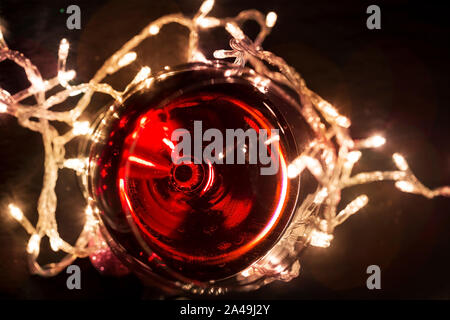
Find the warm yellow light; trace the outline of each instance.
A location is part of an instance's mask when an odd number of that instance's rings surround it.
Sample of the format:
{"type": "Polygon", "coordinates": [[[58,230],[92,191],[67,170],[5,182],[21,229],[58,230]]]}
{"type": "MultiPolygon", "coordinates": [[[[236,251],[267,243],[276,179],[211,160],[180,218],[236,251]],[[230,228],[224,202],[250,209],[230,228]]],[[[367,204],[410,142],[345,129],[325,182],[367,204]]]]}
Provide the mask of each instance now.
{"type": "Polygon", "coordinates": [[[310,239],[310,243],[312,246],[321,247],[325,248],[330,246],[331,240],[333,239],[333,235],[320,231],[316,229],[311,230],[310,239]]]}
{"type": "Polygon", "coordinates": [[[119,67],[124,67],[128,65],[134,61],[136,60],[137,56],[136,52],[131,51],[131,52],[126,53],[117,63],[119,67]]]}
{"type": "Polygon", "coordinates": [[[33,234],[30,238],[27,247],[27,252],[30,254],[37,254],[39,251],[40,239],[39,235],[35,234],[33,234]]]}
{"type": "Polygon", "coordinates": [[[23,213],[22,210],[12,203],[8,205],[9,210],[12,217],[18,221],[22,221],[23,217],[23,213]]]}
{"type": "Polygon", "coordinates": [[[64,167],[67,168],[74,170],[78,172],[83,172],[83,171],[86,167],[88,163],[88,159],[86,158],[83,159],[79,158],[73,158],[71,159],[66,159],[64,162],[64,167]]]}
{"type": "Polygon", "coordinates": [[[216,18],[208,17],[200,17],[196,20],[196,24],[202,28],[206,28],[205,29],[219,26],[220,24],[220,20],[216,18]]]}
{"type": "Polygon", "coordinates": [[[205,15],[211,11],[214,5],[214,0],[207,0],[203,2],[199,10],[199,12],[203,15],[205,15]]]}
{"type": "Polygon", "coordinates": [[[398,153],[394,153],[393,155],[393,159],[396,165],[400,170],[404,171],[408,170],[409,167],[405,159],[402,155],[398,153]]]}
{"type": "Polygon", "coordinates": [[[348,161],[352,163],[353,164],[357,162],[360,158],[362,154],[360,151],[352,151],[354,152],[350,152],[347,156],[348,161]]]}
{"type": "Polygon", "coordinates": [[[225,27],[228,32],[235,38],[239,40],[243,40],[245,37],[244,33],[242,31],[236,24],[228,22],[225,27]]]}
{"type": "Polygon", "coordinates": [[[383,136],[377,135],[370,137],[367,141],[367,146],[371,148],[376,148],[380,147],[385,144],[386,140],[383,136]]]}
{"type": "Polygon", "coordinates": [[[160,27],[156,25],[151,25],[149,28],[149,32],[151,35],[155,35],[159,33],[160,29],[160,27]]]}
{"type": "Polygon", "coordinates": [[[142,68],[141,69],[136,76],[132,82],[137,83],[142,81],[149,77],[150,73],[151,73],[151,69],[147,66],[142,68]]]}
{"type": "Polygon", "coordinates": [[[277,20],[277,14],[274,12],[269,12],[266,17],[266,25],[267,27],[272,28],[275,24],[277,20]]]}
{"type": "Polygon", "coordinates": [[[62,245],[62,240],[58,237],[50,237],[50,245],[52,250],[56,252],[59,251],[59,250],[62,245]]]}
{"type": "Polygon", "coordinates": [[[340,126],[345,128],[349,128],[351,124],[351,122],[347,117],[343,116],[338,116],[335,121],[340,126]]]}
{"type": "Polygon", "coordinates": [[[65,59],[67,58],[70,46],[68,41],[66,40],[68,39],[63,38],[60,42],[59,50],[58,55],[60,59],[65,59]]]}
{"type": "Polygon", "coordinates": [[[91,132],[90,123],[87,121],[78,121],[73,124],[73,129],[72,131],[74,135],[86,135],[90,133],[91,132]]]}
{"type": "Polygon", "coordinates": [[[59,81],[63,83],[67,82],[75,78],[76,74],[77,73],[73,70],[68,70],[70,71],[59,71],[58,74],[59,81]]]}
{"type": "Polygon", "coordinates": [[[327,188],[324,187],[317,193],[314,199],[314,203],[319,204],[323,203],[323,202],[328,196],[328,192],[327,188]]]}
{"type": "Polygon", "coordinates": [[[0,103],[0,113],[5,113],[7,110],[8,109],[6,104],[5,104],[1,102],[0,103]]]}
{"type": "Polygon", "coordinates": [[[400,190],[404,192],[410,193],[414,191],[414,185],[412,183],[405,181],[397,181],[395,184],[396,187],[400,190]]]}

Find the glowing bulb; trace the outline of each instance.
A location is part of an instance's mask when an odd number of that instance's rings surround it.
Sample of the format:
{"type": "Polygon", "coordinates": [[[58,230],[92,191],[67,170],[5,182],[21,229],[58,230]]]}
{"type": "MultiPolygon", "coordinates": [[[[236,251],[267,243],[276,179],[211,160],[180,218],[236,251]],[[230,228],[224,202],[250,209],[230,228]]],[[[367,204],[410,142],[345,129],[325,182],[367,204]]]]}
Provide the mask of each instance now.
{"type": "Polygon", "coordinates": [[[85,135],[89,134],[91,130],[90,125],[91,124],[87,121],[84,121],[80,122],[78,121],[73,124],[73,129],[72,131],[74,135],[85,135]]]}
{"type": "Polygon", "coordinates": [[[232,23],[227,23],[225,28],[232,36],[238,40],[242,40],[246,37],[245,36],[243,32],[236,24],[232,23]]]}
{"type": "Polygon", "coordinates": [[[88,161],[88,159],[82,159],[75,158],[71,159],[66,159],[64,162],[64,167],[67,168],[74,170],[78,172],[82,172],[85,168],[88,161]]]}
{"type": "Polygon", "coordinates": [[[146,88],[150,88],[150,87],[154,81],[154,78],[149,78],[145,80],[144,79],[144,83],[146,88]]]}
{"type": "Polygon", "coordinates": [[[404,157],[398,153],[394,153],[393,155],[393,159],[396,165],[400,170],[404,171],[408,170],[409,167],[404,157]]]}
{"type": "Polygon", "coordinates": [[[91,206],[87,206],[85,210],[85,214],[88,216],[92,216],[93,214],[93,210],[91,206]]]}
{"type": "Polygon", "coordinates": [[[247,269],[243,271],[242,270],[241,275],[244,277],[248,277],[250,274],[249,269],[247,269]]]}
{"type": "Polygon", "coordinates": [[[68,41],[66,40],[68,39],[63,38],[60,42],[59,51],[58,53],[59,59],[65,59],[67,58],[70,46],[68,41]]]}
{"type": "Polygon", "coordinates": [[[159,33],[160,29],[160,27],[156,25],[151,25],[149,28],[149,32],[151,35],[155,35],[159,33]]]}
{"type": "Polygon", "coordinates": [[[59,251],[59,250],[62,245],[63,244],[61,239],[58,237],[50,237],[50,245],[52,250],[56,252],[59,251]]]}
{"type": "Polygon", "coordinates": [[[347,156],[347,160],[351,163],[353,164],[357,162],[360,158],[362,154],[360,151],[352,151],[354,152],[350,152],[347,156]]]}
{"type": "Polygon", "coordinates": [[[35,88],[37,92],[44,91],[45,89],[45,85],[43,81],[39,78],[33,75],[31,75],[29,81],[32,83],[35,88]]]}
{"type": "Polygon", "coordinates": [[[143,67],[138,73],[134,79],[133,82],[140,82],[146,79],[150,75],[151,71],[152,70],[148,67],[143,67]]]}
{"type": "Polygon", "coordinates": [[[39,251],[40,239],[41,239],[38,234],[33,234],[30,238],[27,247],[27,252],[30,254],[37,254],[39,251]]]}
{"type": "Polygon", "coordinates": [[[327,188],[322,188],[316,195],[314,199],[314,203],[317,204],[321,204],[325,200],[328,195],[328,191],[327,188]]]}
{"type": "Polygon", "coordinates": [[[323,174],[322,167],[317,159],[307,156],[305,156],[304,159],[305,162],[307,167],[315,177],[321,177],[323,174]]]}
{"type": "Polygon", "coordinates": [[[207,0],[203,2],[199,10],[202,15],[205,15],[211,11],[214,5],[214,0],[207,0]]]}
{"type": "Polygon", "coordinates": [[[289,178],[293,178],[297,176],[300,172],[300,171],[295,165],[291,164],[288,167],[288,171],[287,173],[289,178]]]}
{"type": "Polygon", "coordinates": [[[325,248],[330,246],[331,240],[333,239],[333,235],[320,231],[316,229],[311,230],[310,239],[310,244],[313,246],[325,248]]]}
{"type": "Polygon", "coordinates": [[[132,82],[135,83],[141,82],[142,81],[146,79],[150,75],[151,71],[152,70],[148,67],[143,67],[138,73],[132,82]]]}
{"type": "Polygon", "coordinates": [[[208,17],[200,17],[196,20],[196,24],[202,28],[206,28],[205,29],[219,26],[220,24],[220,20],[216,18],[208,17]]]}
{"type": "Polygon", "coordinates": [[[9,210],[12,217],[18,221],[22,221],[23,217],[23,213],[22,210],[12,203],[8,205],[9,210]]]}
{"type": "Polygon", "coordinates": [[[338,117],[339,115],[339,114],[335,108],[329,103],[324,101],[322,101],[318,103],[318,107],[324,111],[328,116],[334,117],[338,117]]]}
{"type": "Polygon", "coordinates": [[[338,125],[345,128],[349,128],[351,124],[351,122],[347,117],[343,116],[338,116],[335,120],[338,125]]]}
{"type": "Polygon", "coordinates": [[[136,52],[127,52],[117,63],[119,67],[124,67],[128,65],[134,61],[136,60],[137,56],[136,52]]]}
{"type": "Polygon", "coordinates": [[[414,191],[414,186],[410,182],[404,181],[397,181],[395,184],[396,187],[400,190],[404,192],[411,193],[414,191]]]}
{"type": "Polygon", "coordinates": [[[7,110],[7,105],[1,102],[0,103],[0,113],[5,113],[7,110]]]}
{"type": "Polygon", "coordinates": [[[2,30],[3,28],[0,24],[0,49],[2,46],[6,46],[4,39],[2,30]]]}
{"type": "Polygon", "coordinates": [[[70,71],[59,71],[58,74],[58,78],[61,83],[65,83],[75,78],[76,74],[77,73],[73,70],[68,70],[70,71]]]}
{"type": "Polygon", "coordinates": [[[217,59],[223,59],[227,57],[226,52],[228,51],[224,50],[216,50],[213,55],[217,59]]]}
{"type": "Polygon", "coordinates": [[[358,211],[366,205],[367,205],[368,201],[368,197],[365,195],[360,195],[354,200],[346,207],[345,211],[353,214],[354,213],[358,211]]]}
{"type": "Polygon", "coordinates": [[[254,86],[262,93],[266,93],[268,90],[268,86],[270,82],[270,80],[268,79],[264,79],[258,76],[254,78],[253,81],[254,86]]]}
{"type": "Polygon", "coordinates": [[[385,144],[386,140],[384,137],[377,135],[370,137],[367,141],[367,147],[372,148],[376,148],[380,147],[385,144]]]}
{"type": "Polygon", "coordinates": [[[269,12],[266,17],[266,25],[267,27],[272,28],[275,24],[277,20],[277,14],[274,12],[269,12]]]}
{"type": "Polygon", "coordinates": [[[234,73],[230,70],[226,70],[224,74],[225,77],[229,77],[234,73]]]}

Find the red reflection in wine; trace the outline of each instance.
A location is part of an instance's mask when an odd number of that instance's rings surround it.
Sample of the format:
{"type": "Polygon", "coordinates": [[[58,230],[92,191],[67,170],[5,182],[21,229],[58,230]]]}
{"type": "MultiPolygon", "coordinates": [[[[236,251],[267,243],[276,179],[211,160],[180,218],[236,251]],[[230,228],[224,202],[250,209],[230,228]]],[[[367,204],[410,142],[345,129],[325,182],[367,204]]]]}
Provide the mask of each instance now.
{"type": "MultiPolygon", "coordinates": [[[[225,135],[225,129],[265,129],[269,131],[275,126],[259,112],[240,100],[221,94],[196,94],[177,99],[164,106],[151,109],[138,118],[129,134],[125,139],[118,176],[118,187],[123,210],[130,214],[152,249],[161,257],[191,263],[221,264],[238,259],[259,245],[275,228],[283,212],[288,187],[285,160],[281,143],[277,154],[271,157],[279,156],[279,172],[273,175],[260,175],[261,164],[217,164],[209,161],[199,164],[192,163],[173,164],[171,154],[176,142],[170,140],[173,131],[177,129],[187,129],[191,134],[193,144],[194,137],[193,121],[202,121],[203,131],[212,128],[217,128],[225,135]]],[[[235,147],[235,152],[246,152],[235,147]]],[[[206,141],[202,147],[210,144],[206,141]]],[[[266,147],[270,155],[270,146],[266,147]]]]}

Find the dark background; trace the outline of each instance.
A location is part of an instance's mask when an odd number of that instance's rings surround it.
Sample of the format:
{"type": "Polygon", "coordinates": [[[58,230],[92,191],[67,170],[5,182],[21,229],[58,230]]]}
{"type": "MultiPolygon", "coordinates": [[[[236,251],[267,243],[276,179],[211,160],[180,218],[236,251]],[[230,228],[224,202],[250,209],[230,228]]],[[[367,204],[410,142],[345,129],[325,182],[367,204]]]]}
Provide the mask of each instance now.
{"type": "MultiPolygon", "coordinates": [[[[449,72],[450,5],[442,2],[406,1],[273,1],[259,0],[240,1],[220,0],[211,14],[221,17],[236,15],[240,10],[254,8],[264,12],[277,11],[279,20],[263,47],[283,57],[302,74],[310,88],[326,98],[352,119],[352,133],[354,137],[365,137],[378,132],[388,138],[385,147],[365,153],[355,171],[394,169],[390,156],[397,151],[405,155],[415,173],[427,186],[434,187],[450,183],[449,72]],[[366,29],[366,7],[371,4],[380,5],[382,14],[382,30],[366,29]]],[[[300,277],[288,283],[276,282],[255,292],[227,295],[226,298],[301,299],[450,299],[450,199],[440,198],[431,200],[397,191],[389,181],[350,189],[343,194],[344,205],[360,193],[366,193],[371,198],[368,206],[337,229],[331,247],[326,249],[309,248],[301,259],[302,267],[300,277]],[[382,290],[366,289],[366,267],[372,264],[380,265],[382,272],[382,290]]],[[[0,0],[0,16],[6,28],[5,37],[10,47],[22,52],[36,64],[46,79],[56,75],[57,47],[61,38],[67,37],[71,44],[69,67],[77,70],[79,82],[88,81],[104,60],[150,21],[164,14],[172,12],[194,13],[202,1],[136,1],[24,1],[0,0]],[[65,25],[68,15],[59,11],[77,3],[81,8],[82,30],[68,30],[65,25]]],[[[69,291],[66,287],[66,273],[48,279],[30,275],[27,267],[25,248],[28,237],[19,225],[8,216],[6,206],[11,201],[19,203],[31,221],[36,222],[36,205],[42,179],[43,150],[39,135],[19,126],[15,118],[0,114],[0,297],[8,299],[51,299],[156,298],[160,296],[153,288],[143,288],[135,277],[115,278],[100,276],[87,259],[77,260],[82,270],[82,290],[69,291]]],[[[56,191],[61,198],[56,216],[64,220],[61,235],[73,240],[82,223],[77,213],[84,205],[72,172],[63,171],[56,191]]],[[[150,65],[153,70],[176,63],[182,54],[181,46],[186,34],[171,26],[162,37],[144,42],[144,57],[140,63],[150,65]]],[[[22,72],[11,63],[3,62],[0,66],[0,86],[13,93],[27,86],[22,72]]],[[[225,39],[209,36],[209,47],[227,46],[225,39]]],[[[43,262],[55,256],[45,254],[49,249],[44,247],[43,262]]],[[[120,86],[123,79],[119,76],[111,80],[120,86]]],[[[245,27],[252,33],[255,26],[251,24],[245,27]]],[[[106,102],[101,100],[95,102],[99,106],[106,102]]]]}

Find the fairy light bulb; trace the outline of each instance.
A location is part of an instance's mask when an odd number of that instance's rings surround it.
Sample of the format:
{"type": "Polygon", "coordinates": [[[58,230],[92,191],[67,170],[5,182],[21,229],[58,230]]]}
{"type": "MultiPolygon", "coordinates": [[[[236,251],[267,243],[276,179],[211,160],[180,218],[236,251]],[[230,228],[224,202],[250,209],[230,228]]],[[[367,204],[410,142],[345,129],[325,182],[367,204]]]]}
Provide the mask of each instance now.
{"type": "Polygon", "coordinates": [[[155,35],[159,33],[160,29],[161,28],[157,25],[151,25],[149,28],[149,34],[151,35],[155,35]]]}
{"type": "Polygon", "coordinates": [[[310,237],[309,241],[312,246],[325,248],[330,246],[332,239],[334,238],[333,235],[315,229],[311,231],[310,237]]]}
{"type": "Polygon", "coordinates": [[[1,102],[0,103],[0,113],[8,112],[7,111],[8,109],[7,105],[1,102]]]}
{"type": "Polygon", "coordinates": [[[382,146],[386,143],[386,139],[382,136],[378,135],[375,135],[367,139],[363,142],[362,147],[369,148],[377,148],[382,146]]]}
{"type": "Polygon", "coordinates": [[[404,192],[410,193],[414,191],[414,185],[412,183],[405,181],[397,181],[395,184],[396,187],[400,190],[404,192]]]}
{"type": "Polygon", "coordinates": [[[39,251],[40,242],[41,238],[37,234],[33,234],[30,238],[27,247],[27,252],[30,254],[37,254],[39,251]]]}
{"type": "Polygon", "coordinates": [[[277,20],[277,14],[274,12],[269,12],[266,17],[266,22],[265,20],[266,25],[268,28],[272,28],[275,24],[277,20]]]}
{"type": "Polygon", "coordinates": [[[400,170],[405,171],[409,169],[408,165],[404,157],[398,153],[394,153],[393,155],[393,159],[396,165],[400,170]]]}
{"type": "Polygon", "coordinates": [[[22,210],[15,205],[13,204],[9,204],[8,206],[11,216],[15,219],[20,222],[23,218],[23,214],[22,210]]]}
{"type": "Polygon", "coordinates": [[[119,67],[124,67],[130,64],[135,60],[136,60],[137,56],[136,52],[127,52],[117,63],[119,67]]]}
{"type": "Polygon", "coordinates": [[[150,75],[151,71],[152,70],[148,67],[142,67],[135,77],[132,81],[132,83],[136,83],[140,82],[144,80],[150,75]]]}
{"type": "Polygon", "coordinates": [[[89,134],[91,130],[90,127],[90,123],[87,121],[78,121],[73,124],[73,129],[72,131],[74,135],[85,135],[89,134]]]}
{"type": "Polygon", "coordinates": [[[196,24],[205,29],[209,28],[218,27],[220,24],[220,20],[216,18],[210,17],[199,17],[196,22],[196,24]]]}
{"type": "Polygon", "coordinates": [[[69,51],[70,46],[68,41],[65,38],[61,40],[59,48],[58,55],[59,59],[63,60],[67,59],[69,51]]]}
{"type": "Polygon", "coordinates": [[[87,158],[83,159],[75,158],[71,158],[73,159],[66,159],[64,162],[63,166],[66,168],[71,169],[77,172],[83,172],[84,170],[87,166],[88,160],[87,158]]]}
{"type": "Polygon", "coordinates": [[[241,29],[234,23],[228,22],[225,27],[228,32],[235,38],[239,40],[243,40],[245,37],[245,36],[241,29]]]}
{"type": "Polygon", "coordinates": [[[359,151],[353,151],[348,154],[347,158],[349,162],[349,163],[353,164],[357,162],[361,157],[362,153],[359,151]]]}

